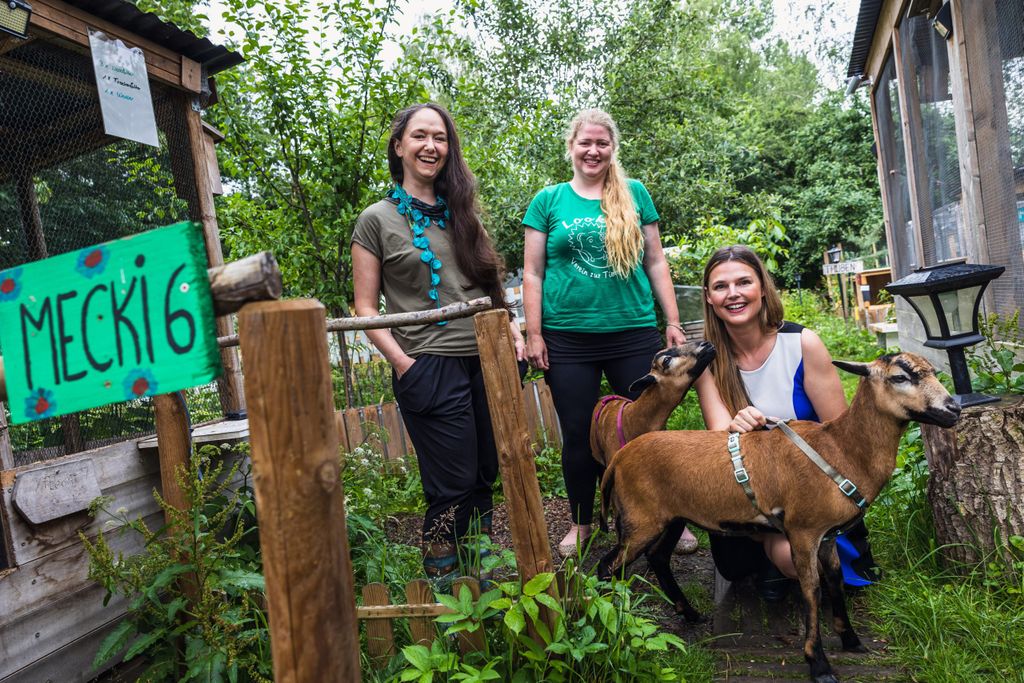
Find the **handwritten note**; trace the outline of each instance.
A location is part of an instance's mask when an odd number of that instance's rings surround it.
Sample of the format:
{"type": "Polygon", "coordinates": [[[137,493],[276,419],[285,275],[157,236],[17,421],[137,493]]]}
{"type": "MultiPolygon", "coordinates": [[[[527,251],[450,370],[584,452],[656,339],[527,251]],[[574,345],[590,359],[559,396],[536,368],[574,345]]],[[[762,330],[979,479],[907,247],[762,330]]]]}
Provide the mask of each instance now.
{"type": "Polygon", "coordinates": [[[128,48],[120,40],[108,38],[103,32],[89,28],[89,38],[105,133],[158,147],[159,143],[144,54],[140,48],[128,48]]]}

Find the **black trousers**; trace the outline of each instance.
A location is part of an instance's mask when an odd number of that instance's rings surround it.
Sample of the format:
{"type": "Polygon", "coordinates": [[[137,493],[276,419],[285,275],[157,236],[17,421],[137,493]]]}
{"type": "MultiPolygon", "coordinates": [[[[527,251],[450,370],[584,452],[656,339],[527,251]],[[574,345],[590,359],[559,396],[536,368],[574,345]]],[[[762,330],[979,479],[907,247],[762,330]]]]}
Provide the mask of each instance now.
{"type": "Polygon", "coordinates": [[[422,354],[399,380],[393,376],[393,388],[402,417],[416,451],[427,507],[423,527],[423,541],[430,543],[450,543],[466,534],[474,516],[491,512],[493,505],[492,491],[498,472],[498,460],[484,387],[479,356],[452,357],[422,354]]]}
{"type": "MultiPolygon", "coordinates": [[[[587,525],[593,521],[593,504],[598,481],[604,470],[593,457],[590,446],[590,425],[595,405],[599,398],[602,372],[606,377],[614,392],[631,399],[636,399],[640,392],[629,392],[629,385],[649,372],[654,354],[662,347],[658,332],[652,328],[649,332],[641,332],[646,338],[644,343],[634,346],[631,353],[607,358],[575,360],[568,358],[549,358],[549,368],[545,373],[545,379],[550,389],[563,434],[562,465],[573,523],[587,525]]],[[[595,340],[609,335],[593,335],[595,340]]]]}

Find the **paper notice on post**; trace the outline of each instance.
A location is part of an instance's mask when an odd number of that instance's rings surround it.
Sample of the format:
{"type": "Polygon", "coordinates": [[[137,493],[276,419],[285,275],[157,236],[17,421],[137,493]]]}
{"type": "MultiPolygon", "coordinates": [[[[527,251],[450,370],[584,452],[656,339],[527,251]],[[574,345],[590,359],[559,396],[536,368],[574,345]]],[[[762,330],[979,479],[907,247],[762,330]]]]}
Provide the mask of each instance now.
{"type": "Polygon", "coordinates": [[[119,40],[109,38],[102,32],[89,27],[91,51],[105,132],[111,135],[158,147],[159,142],[144,53],[140,48],[129,48],[119,40]]]}

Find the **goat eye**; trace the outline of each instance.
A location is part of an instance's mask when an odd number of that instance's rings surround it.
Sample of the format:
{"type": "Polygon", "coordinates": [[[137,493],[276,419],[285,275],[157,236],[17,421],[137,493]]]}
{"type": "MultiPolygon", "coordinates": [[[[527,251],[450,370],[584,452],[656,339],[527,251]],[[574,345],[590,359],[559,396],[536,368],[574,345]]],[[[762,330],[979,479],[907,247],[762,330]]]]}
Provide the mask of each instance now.
{"type": "Polygon", "coordinates": [[[901,375],[898,375],[890,377],[890,381],[894,383],[904,383],[909,382],[909,378],[905,376],[901,375]]]}

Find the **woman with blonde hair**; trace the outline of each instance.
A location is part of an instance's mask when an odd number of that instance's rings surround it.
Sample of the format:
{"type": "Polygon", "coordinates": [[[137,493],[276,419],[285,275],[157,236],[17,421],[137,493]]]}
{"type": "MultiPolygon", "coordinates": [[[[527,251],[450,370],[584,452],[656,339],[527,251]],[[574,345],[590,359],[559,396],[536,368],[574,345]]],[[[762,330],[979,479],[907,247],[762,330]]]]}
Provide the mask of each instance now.
{"type": "MultiPolygon", "coordinates": [[[[769,420],[787,419],[825,421],[838,417],[847,407],[841,383],[828,350],[816,333],[795,323],[785,321],[782,300],[770,276],[757,254],[747,246],[737,245],[719,248],[707,262],[703,274],[705,338],[714,344],[717,352],[708,370],[695,382],[707,429],[742,433],[765,427],[769,420]]],[[[795,573],[788,540],[781,534],[767,533],[760,538],[732,537],[711,534],[711,548],[718,572],[731,582],[753,573],[760,593],[767,600],[781,599],[795,573]]],[[[845,583],[856,586],[870,583],[875,570],[867,542],[867,529],[860,523],[838,539],[845,583]]]]}
{"type": "MultiPolygon", "coordinates": [[[[571,527],[558,549],[567,555],[583,544],[591,533],[594,497],[601,468],[592,455],[589,440],[590,422],[604,373],[614,391],[631,399],[640,392],[630,392],[630,384],[647,373],[654,354],[663,347],[652,300],[656,297],[666,320],[665,336],[669,346],[685,342],[669,272],[660,241],[657,211],[648,192],[641,182],[627,178],[617,158],[621,135],[612,117],[599,109],[582,110],[572,121],[566,134],[567,158],[573,164],[572,180],[543,188],[533,199],[524,217],[525,237],[523,296],[527,328],[527,357],[533,366],[544,370],[563,432],[562,466],[571,510],[571,527]]],[[[686,551],[696,550],[696,539],[688,534],[681,543],[686,551]]]]}

